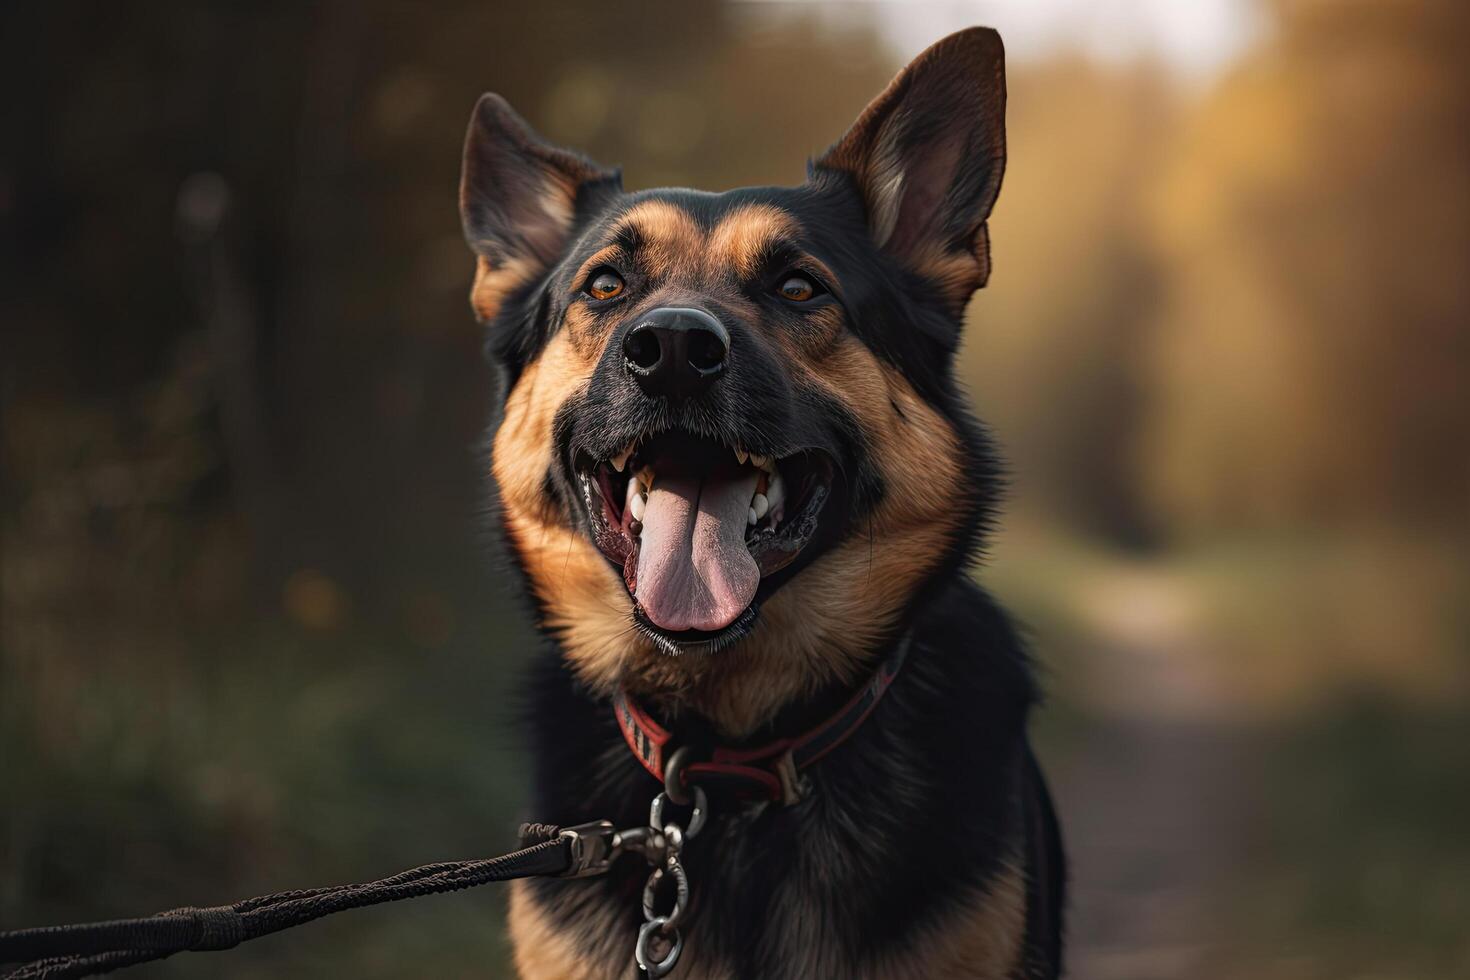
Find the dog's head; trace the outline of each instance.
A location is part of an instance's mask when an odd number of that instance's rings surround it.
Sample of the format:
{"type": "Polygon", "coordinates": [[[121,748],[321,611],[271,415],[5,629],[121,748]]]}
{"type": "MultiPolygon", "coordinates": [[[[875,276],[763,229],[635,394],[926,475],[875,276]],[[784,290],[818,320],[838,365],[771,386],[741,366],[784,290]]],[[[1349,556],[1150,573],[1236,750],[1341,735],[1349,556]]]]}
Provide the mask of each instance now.
{"type": "Polygon", "coordinates": [[[950,373],[967,299],[989,274],[987,218],[998,193],[1004,162],[1002,43],[992,30],[974,29],[950,36],[922,54],[869,106],[798,187],[623,192],[618,174],[540,140],[499,96],[485,95],[476,107],[465,149],[461,202],[465,234],[478,259],[472,301],[504,379],[504,401],[491,452],[503,524],[548,628],[581,678],[603,691],[621,680],[651,693],[688,695],[730,727],[748,728],[785,701],[822,683],[850,678],[933,574],[967,554],[992,491],[988,456],[955,393],[950,373]]]}

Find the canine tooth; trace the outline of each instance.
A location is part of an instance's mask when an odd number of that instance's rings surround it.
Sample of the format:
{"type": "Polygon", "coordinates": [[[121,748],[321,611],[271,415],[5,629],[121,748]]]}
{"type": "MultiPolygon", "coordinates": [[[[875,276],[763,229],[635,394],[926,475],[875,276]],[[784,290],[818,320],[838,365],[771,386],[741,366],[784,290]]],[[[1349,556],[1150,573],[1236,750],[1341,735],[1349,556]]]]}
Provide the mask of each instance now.
{"type": "Polygon", "coordinates": [[[773,476],[766,494],[770,509],[774,511],[779,509],[784,503],[785,492],[784,483],[779,473],[773,476]]]}
{"type": "Polygon", "coordinates": [[[635,476],[629,480],[625,495],[625,508],[632,510],[634,500],[641,499],[642,487],[635,476]]]}
{"type": "Polygon", "coordinates": [[[733,451],[738,463],[743,465],[747,462],[749,455],[745,450],[737,447],[733,451]]]}
{"type": "Polygon", "coordinates": [[[751,508],[751,512],[757,520],[765,517],[769,510],[770,505],[767,497],[761,493],[757,493],[752,497],[751,508]]]}
{"type": "Polygon", "coordinates": [[[634,494],[629,503],[633,519],[641,522],[645,513],[646,503],[645,498],[640,494],[634,494]]]}
{"type": "Polygon", "coordinates": [[[769,457],[754,453],[749,454],[749,460],[752,465],[758,468],[764,469],[768,467],[771,458],[769,457]]]}
{"type": "Polygon", "coordinates": [[[634,446],[631,443],[628,447],[610,461],[615,470],[620,473],[623,472],[629,458],[634,450],[634,446]]]}
{"type": "Polygon", "coordinates": [[[748,508],[748,523],[753,526],[756,525],[759,519],[757,512],[754,508],[748,508]]]}

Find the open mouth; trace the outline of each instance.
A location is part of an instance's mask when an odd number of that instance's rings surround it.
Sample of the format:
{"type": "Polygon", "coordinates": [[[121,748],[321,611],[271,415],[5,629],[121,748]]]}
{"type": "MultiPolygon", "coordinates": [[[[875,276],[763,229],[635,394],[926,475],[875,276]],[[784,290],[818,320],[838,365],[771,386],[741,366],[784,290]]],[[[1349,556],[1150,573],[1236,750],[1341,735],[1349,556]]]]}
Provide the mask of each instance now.
{"type": "Polygon", "coordinates": [[[763,589],[773,587],[772,578],[800,555],[819,530],[821,513],[831,491],[833,469],[829,456],[814,450],[773,458],[688,433],[668,432],[632,444],[605,461],[578,452],[574,468],[597,548],[619,568],[634,603],[635,626],[667,653],[719,650],[746,635],[753,626],[763,589]]]}

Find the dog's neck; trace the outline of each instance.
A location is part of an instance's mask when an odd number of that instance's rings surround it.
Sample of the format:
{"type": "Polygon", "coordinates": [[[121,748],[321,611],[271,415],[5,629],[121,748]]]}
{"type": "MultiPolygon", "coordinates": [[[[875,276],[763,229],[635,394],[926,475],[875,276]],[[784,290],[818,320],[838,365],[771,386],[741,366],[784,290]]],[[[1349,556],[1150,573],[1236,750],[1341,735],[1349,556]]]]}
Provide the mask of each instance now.
{"type": "MultiPolygon", "coordinates": [[[[993,685],[1012,691],[1019,706],[1032,699],[1029,666],[1003,614],[966,576],[957,575],[916,603],[907,627],[864,649],[847,651],[853,669],[847,674],[816,679],[813,673],[782,669],[767,662],[773,648],[753,642],[743,652],[740,645],[690,666],[669,658],[663,671],[639,676],[624,689],[682,744],[686,739],[735,747],[746,747],[801,734],[831,717],[866,683],[899,641],[907,640],[909,651],[903,671],[892,683],[899,701],[913,702],[907,688],[927,689],[940,674],[970,677],[986,691],[993,685]],[[768,679],[766,690],[760,690],[762,676],[768,679]],[[987,681],[980,675],[1001,671],[987,681]]],[[[537,721],[576,717],[589,725],[583,759],[596,758],[638,764],[620,734],[610,694],[583,683],[564,688],[568,672],[558,667],[544,674],[554,682],[561,708],[537,713],[537,721]]],[[[862,727],[882,726],[883,709],[862,727]]]]}
{"type": "MultiPolygon", "coordinates": [[[[711,824],[691,845],[686,857],[703,906],[698,934],[688,934],[694,953],[727,957],[732,975],[771,975],[764,960],[747,960],[747,950],[784,945],[753,896],[771,893],[823,901],[842,894],[846,916],[830,947],[798,949],[834,965],[864,936],[922,921],[937,908],[954,908],[973,897],[977,881],[1017,883],[1018,788],[1025,751],[1025,718],[1034,697],[1027,660],[1005,616],[972,584],[961,579],[918,611],[904,669],[869,717],[841,746],[804,771],[807,789],[795,803],[711,799],[711,824]],[[886,895],[892,887],[920,897],[896,908],[886,895]],[[845,858],[814,871],[813,856],[840,852],[845,858]],[[976,832],[953,836],[956,813],[976,832]]],[[[535,790],[531,808],[539,819],[566,825],[604,817],[618,826],[639,826],[659,786],[625,742],[610,706],[547,659],[535,673],[535,790]]],[[[605,964],[625,964],[628,951],[619,931],[647,871],[629,862],[609,876],[572,887],[563,882],[536,883],[544,908],[556,926],[582,935],[615,937],[592,952],[605,964]]]]}
{"type": "Polygon", "coordinates": [[[716,725],[683,698],[665,699],[640,697],[624,688],[613,705],[628,745],[657,779],[666,779],[663,768],[671,751],[680,746],[699,747],[698,752],[725,764],[751,765],[760,770],[791,764],[804,767],[809,756],[824,754],[848,738],[865,720],[899,674],[912,639],[908,630],[887,645],[875,668],[855,685],[836,683],[780,707],[770,719],[753,732],[733,733],[716,725]]]}
{"type": "Polygon", "coordinates": [[[659,653],[631,659],[621,685],[672,725],[697,724],[719,739],[737,742],[762,736],[777,737],[802,729],[843,703],[869,676],[898,638],[898,623],[885,624],[883,631],[839,637],[801,629],[789,629],[779,608],[768,613],[755,634],[730,649],[711,656],[671,658],[659,653]]]}

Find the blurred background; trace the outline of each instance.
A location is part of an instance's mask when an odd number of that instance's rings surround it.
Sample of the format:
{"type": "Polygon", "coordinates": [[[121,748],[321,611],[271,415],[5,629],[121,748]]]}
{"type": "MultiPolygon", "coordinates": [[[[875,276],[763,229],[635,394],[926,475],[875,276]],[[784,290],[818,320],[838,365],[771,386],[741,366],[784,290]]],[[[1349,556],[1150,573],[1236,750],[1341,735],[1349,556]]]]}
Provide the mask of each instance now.
{"type": "MultiPolygon", "coordinates": [[[[994,275],[972,304],[961,372],[1012,462],[1015,490],[981,578],[1027,623],[1051,696],[1036,725],[1074,858],[1072,975],[1086,980],[1470,977],[1470,5],[1454,0],[1041,0],[963,3],[653,2],[633,14],[595,3],[193,3],[8,5],[0,35],[6,98],[0,142],[3,621],[0,630],[0,926],[106,917],[380,875],[423,862],[499,852],[512,844],[525,764],[514,725],[516,677],[533,644],[486,540],[478,451],[490,398],[455,205],[459,142],[477,94],[499,90],[546,135],[625,168],[626,186],[792,183],[904,62],[947,31],[977,22],[999,26],[1009,46],[1010,166],[993,223],[994,275]]],[[[504,976],[501,894],[489,889],[345,916],[236,951],[137,970],[138,976],[504,976]]]]}

